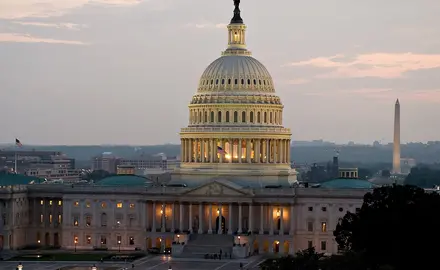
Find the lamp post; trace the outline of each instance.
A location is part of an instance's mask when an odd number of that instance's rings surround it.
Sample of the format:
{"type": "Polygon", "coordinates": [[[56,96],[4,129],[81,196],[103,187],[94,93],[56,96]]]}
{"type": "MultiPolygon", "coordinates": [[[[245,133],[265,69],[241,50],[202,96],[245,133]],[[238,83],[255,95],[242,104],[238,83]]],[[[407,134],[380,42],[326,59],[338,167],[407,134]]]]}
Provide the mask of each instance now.
{"type": "Polygon", "coordinates": [[[91,269],[92,270],[97,270],[97,268],[94,264],[91,269]]]}
{"type": "Polygon", "coordinates": [[[178,241],[179,245],[180,243],[180,234],[177,235],[178,241]]]}
{"type": "Polygon", "coordinates": [[[20,262],[17,267],[18,270],[22,270],[23,269],[23,265],[20,263],[22,262],[20,262]]]}
{"type": "Polygon", "coordinates": [[[121,248],[121,242],[122,241],[118,240],[118,246],[119,250],[118,248],[119,252],[121,251],[120,246],[121,248]]]}
{"type": "Polygon", "coordinates": [[[77,248],[78,241],[76,238],[74,241],[74,252],[76,252],[77,248]]]}
{"type": "Polygon", "coordinates": [[[238,236],[239,244],[241,247],[241,236],[238,236]]]}

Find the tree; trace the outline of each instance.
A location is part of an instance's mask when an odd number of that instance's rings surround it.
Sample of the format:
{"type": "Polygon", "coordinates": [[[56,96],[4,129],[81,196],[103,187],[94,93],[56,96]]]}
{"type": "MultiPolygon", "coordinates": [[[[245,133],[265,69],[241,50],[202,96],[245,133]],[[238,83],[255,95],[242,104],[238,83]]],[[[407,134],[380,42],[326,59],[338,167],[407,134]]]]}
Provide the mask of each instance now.
{"type": "Polygon", "coordinates": [[[371,268],[376,269],[380,266],[387,266],[391,269],[402,269],[409,265],[419,265],[424,262],[432,261],[438,253],[438,247],[430,248],[434,244],[440,243],[440,236],[437,232],[440,227],[440,219],[436,217],[440,211],[440,195],[432,192],[426,192],[422,189],[412,186],[400,186],[394,185],[375,189],[372,193],[366,193],[361,209],[356,213],[348,213],[341,219],[334,232],[335,237],[340,249],[365,255],[366,262],[371,268]]]}
{"type": "Polygon", "coordinates": [[[314,248],[310,248],[305,250],[297,252],[294,257],[289,255],[289,256],[284,257],[276,259],[271,259],[267,260],[262,264],[260,266],[261,270],[276,270],[274,269],[281,270],[316,270],[320,269],[319,264],[320,259],[323,258],[323,254],[317,253],[314,248]]]}

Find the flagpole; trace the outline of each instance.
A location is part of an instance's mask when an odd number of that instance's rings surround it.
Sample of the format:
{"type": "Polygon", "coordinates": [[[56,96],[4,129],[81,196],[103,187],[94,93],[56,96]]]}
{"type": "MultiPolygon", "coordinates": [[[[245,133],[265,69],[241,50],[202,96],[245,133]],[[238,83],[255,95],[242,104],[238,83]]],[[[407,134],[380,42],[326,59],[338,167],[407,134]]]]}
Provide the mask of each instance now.
{"type": "Polygon", "coordinates": [[[15,148],[15,152],[14,167],[14,173],[17,174],[18,174],[17,171],[17,150],[15,146],[14,150],[15,148]]]}

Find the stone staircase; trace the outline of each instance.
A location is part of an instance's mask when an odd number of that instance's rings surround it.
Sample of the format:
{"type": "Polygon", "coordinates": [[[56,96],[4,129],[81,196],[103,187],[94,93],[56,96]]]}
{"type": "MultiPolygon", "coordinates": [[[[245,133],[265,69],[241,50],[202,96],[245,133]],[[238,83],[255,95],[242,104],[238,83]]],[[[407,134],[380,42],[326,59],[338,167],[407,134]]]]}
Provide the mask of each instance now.
{"type": "Polygon", "coordinates": [[[207,254],[218,254],[221,249],[223,254],[227,253],[230,254],[232,253],[233,241],[233,235],[206,234],[191,234],[189,240],[184,247],[182,254],[179,255],[179,257],[202,258],[207,254]]]}

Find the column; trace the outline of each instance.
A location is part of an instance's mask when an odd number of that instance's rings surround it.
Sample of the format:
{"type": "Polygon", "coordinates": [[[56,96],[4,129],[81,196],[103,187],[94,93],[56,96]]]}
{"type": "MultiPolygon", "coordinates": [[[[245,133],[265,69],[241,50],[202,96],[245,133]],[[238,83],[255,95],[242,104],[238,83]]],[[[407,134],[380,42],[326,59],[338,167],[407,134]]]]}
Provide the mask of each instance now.
{"type": "Polygon", "coordinates": [[[212,234],[212,204],[209,204],[209,223],[208,234],[212,234]]]}
{"type": "Polygon", "coordinates": [[[181,139],[181,151],[180,149],[181,162],[184,162],[184,156],[185,158],[184,149],[185,149],[184,146],[184,139],[181,139]]]}
{"type": "Polygon", "coordinates": [[[284,226],[283,222],[284,224],[283,212],[284,208],[283,210],[283,206],[281,206],[280,209],[280,224],[279,235],[284,235],[284,226]]]}
{"type": "Polygon", "coordinates": [[[195,151],[194,149],[195,157],[195,162],[200,162],[200,155],[201,157],[199,150],[199,146],[198,148],[200,141],[200,139],[195,139],[194,142],[194,147],[195,151]]]}
{"type": "Polygon", "coordinates": [[[230,203],[229,206],[229,223],[228,234],[231,235],[232,235],[233,231],[232,230],[232,203],[230,203]]]}
{"type": "Polygon", "coordinates": [[[261,141],[262,140],[258,139],[254,141],[254,159],[256,163],[260,163],[261,161],[261,154],[260,147],[261,141]]]}
{"type": "Polygon", "coordinates": [[[188,219],[189,231],[191,233],[193,233],[192,222],[192,203],[190,203],[189,206],[189,215],[188,219]]]}
{"type": "Polygon", "coordinates": [[[184,210],[184,206],[182,202],[180,202],[179,209],[179,230],[182,232],[184,229],[183,220],[184,210]]]}
{"type": "Polygon", "coordinates": [[[145,222],[144,224],[146,229],[150,228],[149,216],[148,201],[145,201],[144,208],[145,206],[145,213],[144,211],[145,218],[145,222]]]}
{"type": "Polygon", "coordinates": [[[279,153],[278,148],[278,140],[274,139],[276,140],[273,140],[273,163],[277,163],[278,161],[278,153],[279,155],[278,151],[279,153]]]}
{"type": "Polygon", "coordinates": [[[262,203],[260,206],[260,224],[259,235],[264,234],[264,206],[262,203]]]}
{"type": "Polygon", "coordinates": [[[201,142],[201,162],[204,163],[205,161],[205,139],[201,139],[200,144],[201,142]]]}
{"type": "Polygon", "coordinates": [[[253,207],[252,203],[250,204],[249,205],[249,230],[252,234],[253,230],[253,207]]]}
{"type": "Polygon", "coordinates": [[[278,140],[279,143],[278,148],[278,163],[283,163],[283,150],[282,152],[283,146],[282,148],[283,144],[283,141],[285,140],[278,140]]]}
{"type": "Polygon", "coordinates": [[[222,205],[220,204],[218,205],[219,209],[218,207],[219,214],[218,217],[218,232],[216,233],[221,234],[222,234],[222,230],[221,226],[222,222],[222,205]]]}
{"type": "Polygon", "coordinates": [[[270,205],[269,219],[270,227],[270,235],[273,235],[274,233],[274,224],[273,220],[274,222],[273,213],[274,209],[273,205],[270,205]]]}
{"type": "MultiPolygon", "coordinates": [[[[224,150],[225,150],[224,139],[220,139],[220,147],[224,150]]],[[[220,162],[218,163],[223,163],[224,158],[224,154],[220,154],[219,157],[220,155],[220,162]]]]}
{"type": "Polygon", "coordinates": [[[214,154],[216,151],[215,149],[214,151],[213,144],[214,144],[212,139],[209,139],[209,143],[208,152],[210,159],[210,163],[213,163],[214,161],[214,154]]]}
{"type": "Polygon", "coordinates": [[[239,211],[238,224],[238,232],[239,234],[242,233],[242,205],[240,202],[238,206],[239,207],[239,211]]]}
{"type": "Polygon", "coordinates": [[[191,139],[187,139],[187,160],[188,158],[187,162],[191,162],[192,154],[192,150],[191,143],[192,145],[191,139]]]}
{"type": "Polygon", "coordinates": [[[157,202],[153,201],[152,210],[152,232],[156,232],[156,203],[157,202]]]}
{"type": "Polygon", "coordinates": [[[292,203],[290,206],[290,228],[289,235],[294,235],[294,228],[295,230],[294,226],[295,222],[294,213],[294,206],[292,203]]]}
{"type": "Polygon", "coordinates": [[[242,139],[239,139],[237,149],[238,147],[238,159],[239,163],[242,163],[242,139]]]}
{"type": "Polygon", "coordinates": [[[287,140],[288,146],[287,144],[288,150],[287,157],[287,161],[290,165],[291,159],[291,144],[290,146],[291,141],[289,140],[287,140]]]}
{"type": "Polygon", "coordinates": [[[285,150],[284,152],[285,148],[284,146],[285,144],[285,140],[283,139],[281,140],[280,141],[280,156],[279,163],[285,163],[285,152],[284,154],[285,150]]]}
{"type": "Polygon", "coordinates": [[[268,138],[266,141],[266,163],[269,163],[270,159],[270,141],[268,138]]]}
{"type": "Polygon", "coordinates": [[[246,142],[246,163],[251,163],[251,145],[252,143],[251,139],[247,139],[246,142]]]}
{"type": "Polygon", "coordinates": [[[233,153],[234,155],[233,146],[233,140],[231,139],[229,139],[229,147],[230,145],[229,150],[231,152],[228,152],[229,156],[230,154],[229,163],[232,163],[233,159],[233,153]]]}
{"type": "Polygon", "coordinates": [[[164,203],[162,203],[161,208],[161,232],[165,232],[166,230],[166,204],[164,203]]]}
{"type": "Polygon", "coordinates": [[[198,233],[201,234],[203,233],[203,217],[204,219],[203,210],[203,203],[200,203],[199,206],[199,226],[198,233]]]}
{"type": "Polygon", "coordinates": [[[171,228],[171,232],[174,233],[175,229],[175,202],[173,202],[172,205],[172,212],[171,216],[172,216],[171,228]]]}

